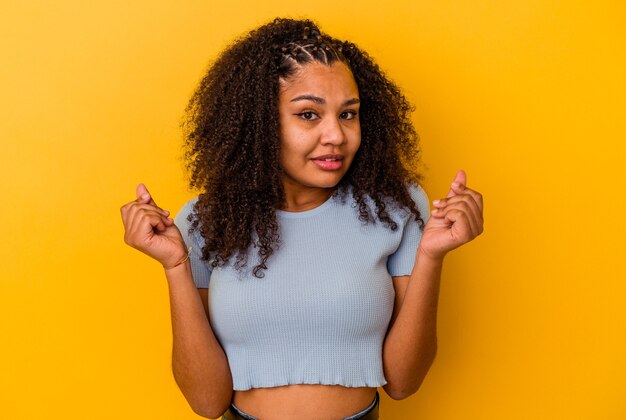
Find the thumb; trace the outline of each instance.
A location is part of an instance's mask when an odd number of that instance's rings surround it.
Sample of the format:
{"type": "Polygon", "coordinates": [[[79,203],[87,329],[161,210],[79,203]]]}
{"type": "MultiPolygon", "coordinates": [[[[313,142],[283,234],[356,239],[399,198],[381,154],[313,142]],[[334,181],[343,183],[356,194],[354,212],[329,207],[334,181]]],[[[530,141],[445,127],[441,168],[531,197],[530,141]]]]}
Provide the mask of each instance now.
{"type": "MultiPolygon", "coordinates": [[[[466,174],[463,170],[459,170],[457,173],[453,182],[453,184],[456,183],[465,186],[466,184],[467,179],[466,174]]],[[[447,197],[451,197],[456,195],[455,191],[454,193],[452,186],[447,195],[447,197]]]]}
{"type": "Polygon", "coordinates": [[[145,185],[141,183],[137,186],[136,190],[136,194],[137,200],[148,204],[155,205],[156,205],[145,185]]]}

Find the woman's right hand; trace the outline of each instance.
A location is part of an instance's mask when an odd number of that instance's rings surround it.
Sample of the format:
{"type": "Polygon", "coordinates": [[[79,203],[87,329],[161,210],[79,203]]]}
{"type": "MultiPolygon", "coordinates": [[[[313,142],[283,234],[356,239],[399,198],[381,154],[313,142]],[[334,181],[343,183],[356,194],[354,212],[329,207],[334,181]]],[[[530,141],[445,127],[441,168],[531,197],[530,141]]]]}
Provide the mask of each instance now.
{"type": "Polygon", "coordinates": [[[168,217],[170,212],[158,207],[143,184],[139,184],[136,190],[136,200],[130,202],[121,207],[121,215],[125,231],[124,238],[125,243],[135,248],[160,262],[165,267],[172,267],[185,258],[188,252],[180,232],[172,219],[168,217]]]}

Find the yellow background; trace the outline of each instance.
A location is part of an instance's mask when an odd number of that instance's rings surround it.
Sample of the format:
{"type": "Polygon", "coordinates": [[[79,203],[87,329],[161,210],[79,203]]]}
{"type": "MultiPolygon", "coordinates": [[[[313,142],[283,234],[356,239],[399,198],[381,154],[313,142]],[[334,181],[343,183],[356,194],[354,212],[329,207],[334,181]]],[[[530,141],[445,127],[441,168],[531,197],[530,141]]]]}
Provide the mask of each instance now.
{"type": "Polygon", "coordinates": [[[422,139],[427,191],[432,199],[445,194],[457,168],[467,169],[469,185],[485,194],[486,231],[479,239],[448,256],[441,289],[438,357],[420,392],[404,401],[393,401],[383,394],[381,419],[626,419],[626,283],[624,171],[626,130],[626,10],[622,1],[400,1],[390,6],[378,1],[254,2],[85,1],[25,2],[3,0],[0,4],[0,196],[2,201],[0,311],[0,419],[197,419],[174,384],[170,369],[171,335],[166,281],[158,264],[123,244],[119,207],[134,198],[135,184],[145,181],[160,205],[174,212],[193,194],[186,186],[181,158],[179,122],[184,106],[211,58],[237,35],[276,16],[312,17],[330,34],[355,41],[371,53],[416,106],[414,121],[422,139]]]}

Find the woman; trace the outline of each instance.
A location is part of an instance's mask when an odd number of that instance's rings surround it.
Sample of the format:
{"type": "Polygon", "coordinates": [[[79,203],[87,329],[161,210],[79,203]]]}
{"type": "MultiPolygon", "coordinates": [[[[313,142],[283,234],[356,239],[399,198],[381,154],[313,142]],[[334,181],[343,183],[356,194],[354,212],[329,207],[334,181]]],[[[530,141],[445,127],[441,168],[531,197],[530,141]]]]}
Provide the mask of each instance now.
{"type": "Polygon", "coordinates": [[[121,208],[126,242],[163,264],[169,287],[173,334],[173,372],[178,385],[195,413],[211,418],[312,419],[378,419],[378,385],[396,400],[416,393],[436,354],[436,313],[441,269],[445,254],[482,233],[482,196],[466,186],[465,172],[459,171],[446,197],[435,201],[432,214],[415,168],[418,155],[417,136],[409,118],[410,104],[370,58],[356,46],[321,33],[313,21],[277,19],[240,38],[220,55],[200,84],[188,106],[185,127],[191,185],[203,192],[184,206],[174,222],[140,183],[136,199],[121,208]]]}

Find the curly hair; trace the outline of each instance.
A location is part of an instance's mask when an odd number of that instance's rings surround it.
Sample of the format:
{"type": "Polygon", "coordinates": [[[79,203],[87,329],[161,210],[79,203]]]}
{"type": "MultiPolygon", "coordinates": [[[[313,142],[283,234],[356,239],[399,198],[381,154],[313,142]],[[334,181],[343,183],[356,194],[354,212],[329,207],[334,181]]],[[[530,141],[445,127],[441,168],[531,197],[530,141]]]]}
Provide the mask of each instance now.
{"type": "Polygon", "coordinates": [[[213,267],[224,265],[234,256],[237,269],[246,266],[250,246],[258,248],[259,262],[252,271],[256,277],[263,277],[268,262],[279,242],[279,226],[275,210],[285,207],[285,199],[279,162],[280,133],[278,108],[280,81],[289,79],[299,68],[314,61],[330,65],[337,61],[344,63],[351,71],[358,87],[360,102],[361,144],[351,166],[337,187],[335,194],[346,194],[349,189],[358,207],[359,219],[366,223],[378,220],[390,229],[397,230],[397,225],[387,211],[389,203],[411,210],[422,229],[425,224],[408,191],[408,184],[417,184],[421,179],[417,166],[420,154],[417,134],[410,120],[412,107],[396,85],[390,81],[368,54],[349,41],[341,41],[321,32],[313,21],[277,18],[236,40],[220,54],[201,81],[187,105],[182,125],[185,141],[185,156],[191,188],[200,189],[198,200],[190,217],[192,230],[198,228],[205,241],[201,258],[211,261],[213,267]],[[370,208],[368,197],[374,204],[375,209],[370,208]]]}

